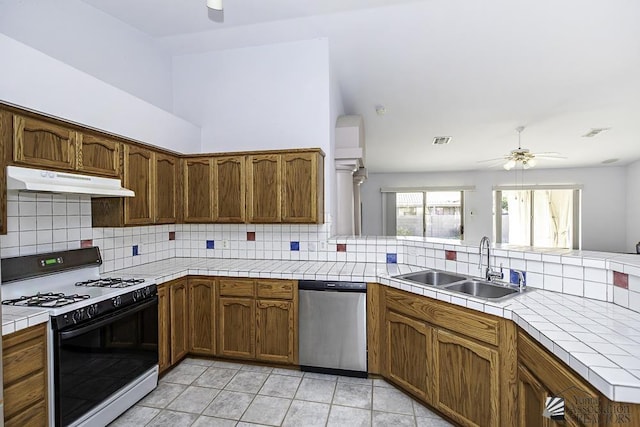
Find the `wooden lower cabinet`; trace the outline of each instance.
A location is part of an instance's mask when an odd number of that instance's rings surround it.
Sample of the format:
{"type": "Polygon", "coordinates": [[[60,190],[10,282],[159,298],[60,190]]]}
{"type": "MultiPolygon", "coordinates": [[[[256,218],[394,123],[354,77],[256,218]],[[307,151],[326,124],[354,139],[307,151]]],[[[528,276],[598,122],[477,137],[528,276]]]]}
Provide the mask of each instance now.
{"type": "Polygon", "coordinates": [[[215,345],[216,319],[215,312],[216,302],[215,279],[203,277],[188,278],[189,318],[189,352],[198,355],[216,355],[216,350],[215,345]]]}
{"type": "Polygon", "coordinates": [[[499,356],[497,350],[488,346],[450,332],[442,330],[436,330],[434,336],[434,347],[435,389],[434,398],[436,408],[462,425],[483,427],[488,426],[496,426],[500,425],[499,364],[499,356]]]}
{"type": "Polygon", "coordinates": [[[539,381],[526,367],[519,365],[518,370],[518,397],[519,419],[519,425],[523,426],[540,427],[544,427],[548,426],[548,419],[542,416],[545,406],[545,402],[549,392],[542,385],[539,381]]]}
{"type": "Polygon", "coordinates": [[[188,341],[189,335],[187,283],[187,279],[183,278],[168,282],[158,286],[158,293],[159,305],[158,309],[159,359],[159,370],[162,372],[182,360],[189,353],[189,345],[188,341]]]}
{"type": "MultiPolygon", "coordinates": [[[[516,425],[516,414],[517,380],[515,347],[517,339],[509,321],[480,313],[461,307],[391,288],[384,288],[379,297],[381,307],[380,314],[372,317],[378,318],[384,332],[381,342],[382,375],[398,386],[462,426],[489,426],[516,425]]],[[[374,329],[380,326],[370,325],[374,329]]]]}
{"type": "Polygon", "coordinates": [[[161,285],[157,287],[158,303],[158,331],[159,371],[162,373],[171,366],[171,343],[170,339],[171,335],[170,328],[170,311],[169,294],[167,285],[161,285]]]}
{"type": "Polygon", "coordinates": [[[260,299],[256,301],[256,352],[255,356],[257,360],[281,363],[294,363],[295,355],[294,340],[295,342],[295,321],[294,304],[290,301],[260,299]]]}
{"type": "Polygon", "coordinates": [[[387,359],[386,370],[388,377],[403,388],[426,400],[429,398],[431,372],[428,355],[432,347],[432,329],[424,323],[391,311],[386,314],[385,338],[387,359]]]}
{"type": "Polygon", "coordinates": [[[8,427],[15,426],[31,426],[38,427],[48,425],[48,412],[47,345],[46,332],[47,324],[42,324],[7,335],[3,337],[2,347],[4,402],[4,426],[8,427]]]}
{"type": "Polygon", "coordinates": [[[230,297],[220,297],[218,318],[219,326],[219,334],[218,341],[219,349],[218,354],[221,356],[248,359],[255,359],[255,303],[252,298],[230,297]]]}

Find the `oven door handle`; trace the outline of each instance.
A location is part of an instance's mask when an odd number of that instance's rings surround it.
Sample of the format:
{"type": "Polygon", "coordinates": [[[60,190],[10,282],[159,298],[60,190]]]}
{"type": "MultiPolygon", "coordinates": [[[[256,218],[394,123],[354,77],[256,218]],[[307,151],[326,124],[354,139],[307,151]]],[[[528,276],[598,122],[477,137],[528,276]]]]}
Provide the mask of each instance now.
{"type": "Polygon", "coordinates": [[[109,315],[103,318],[100,318],[88,324],[78,326],[66,331],[59,332],[58,335],[61,340],[69,339],[99,328],[141,311],[158,304],[158,297],[156,296],[144,303],[136,305],[123,311],[119,311],[115,314],[109,315]]]}

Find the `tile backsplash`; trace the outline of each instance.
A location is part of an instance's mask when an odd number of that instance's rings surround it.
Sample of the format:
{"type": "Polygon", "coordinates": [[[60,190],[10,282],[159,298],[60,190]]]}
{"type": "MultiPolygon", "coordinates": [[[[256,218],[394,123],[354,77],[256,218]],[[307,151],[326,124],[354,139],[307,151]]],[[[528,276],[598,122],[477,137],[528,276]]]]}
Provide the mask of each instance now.
{"type": "MultiPolygon", "coordinates": [[[[103,260],[101,271],[105,273],[132,266],[177,257],[230,258],[385,263],[396,263],[412,265],[421,268],[435,268],[468,275],[480,276],[478,245],[453,244],[416,238],[374,237],[330,237],[330,218],[327,214],[323,225],[237,224],[184,224],[113,228],[91,228],[91,201],[89,196],[9,192],[8,197],[7,235],[0,236],[0,254],[2,258],[78,248],[91,244],[100,247],[103,260]]],[[[507,248],[493,249],[492,265],[502,267],[508,281],[510,269],[525,273],[527,286],[609,302],[640,312],[640,256],[582,251],[532,251],[528,248],[507,248]]]]}

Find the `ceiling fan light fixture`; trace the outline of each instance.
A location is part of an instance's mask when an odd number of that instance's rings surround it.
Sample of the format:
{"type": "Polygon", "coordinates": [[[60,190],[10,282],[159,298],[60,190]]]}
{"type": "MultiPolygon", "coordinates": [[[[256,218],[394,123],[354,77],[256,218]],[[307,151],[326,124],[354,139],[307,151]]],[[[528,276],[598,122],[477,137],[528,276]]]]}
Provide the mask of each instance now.
{"type": "Polygon", "coordinates": [[[503,166],[503,167],[505,170],[509,170],[513,169],[516,165],[516,161],[513,159],[509,159],[503,166]]]}
{"type": "Polygon", "coordinates": [[[223,0],[207,0],[207,4],[206,2],[208,8],[220,11],[224,10],[223,9],[223,0]]]}

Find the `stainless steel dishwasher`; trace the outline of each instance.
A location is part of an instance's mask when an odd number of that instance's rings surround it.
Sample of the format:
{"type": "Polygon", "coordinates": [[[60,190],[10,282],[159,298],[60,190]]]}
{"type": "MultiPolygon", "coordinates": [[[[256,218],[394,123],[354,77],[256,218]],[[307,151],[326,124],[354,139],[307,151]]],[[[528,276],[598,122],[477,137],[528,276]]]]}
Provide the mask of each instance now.
{"type": "Polygon", "coordinates": [[[366,283],[358,282],[301,281],[298,286],[299,292],[299,361],[301,370],[314,372],[331,373],[360,377],[367,377],[366,302],[366,283]]]}

